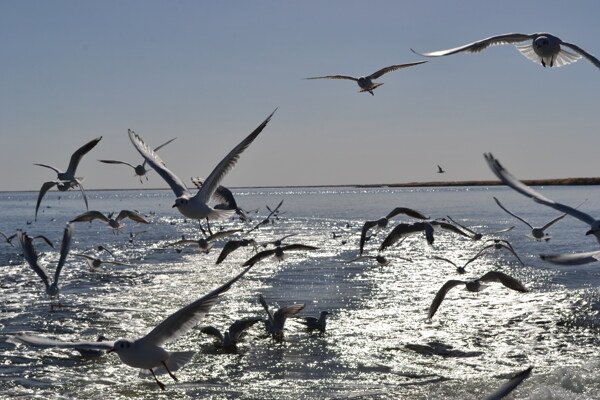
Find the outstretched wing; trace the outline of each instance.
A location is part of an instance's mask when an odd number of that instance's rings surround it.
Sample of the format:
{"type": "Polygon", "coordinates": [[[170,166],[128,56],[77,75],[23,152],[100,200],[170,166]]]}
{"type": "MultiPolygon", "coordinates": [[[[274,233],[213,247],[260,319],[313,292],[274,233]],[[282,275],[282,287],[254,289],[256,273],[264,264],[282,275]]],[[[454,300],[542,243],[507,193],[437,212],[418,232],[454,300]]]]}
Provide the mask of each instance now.
{"type": "Polygon", "coordinates": [[[286,319],[295,315],[299,313],[305,306],[305,304],[294,304],[289,306],[284,307],[277,310],[273,316],[274,323],[274,327],[278,330],[283,330],[286,319]]]}
{"type": "Polygon", "coordinates": [[[173,191],[176,197],[180,197],[185,194],[189,195],[189,191],[183,182],[173,173],[167,168],[161,158],[156,154],[154,150],[145,143],[138,134],[131,130],[128,130],[128,134],[131,142],[138,151],[144,158],[149,165],[163,178],[173,191]]]}
{"type": "Polygon", "coordinates": [[[421,64],[428,62],[429,61],[419,61],[421,62],[408,63],[406,64],[394,65],[387,67],[381,69],[372,74],[367,78],[371,79],[376,79],[387,73],[395,71],[399,69],[401,69],[421,64]]]}
{"type": "Polygon", "coordinates": [[[65,227],[60,251],[60,256],[57,267],[55,273],[54,280],[54,284],[58,283],[59,276],[68,255],[70,248],[73,229],[70,223],[67,223],[67,226],[65,227]]]}
{"type": "Polygon", "coordinates": [[[575,51],[579,54],[584,57],[589,61],[593,63],[597,68],[600,68],[600,61],[594,56],[577,46],[577,45],[565,42],[561,42],[561,45],[569,48],[575,51]]]}
{"type": "Polygon", "coordinates": [[[458,268],[457,264],[450,260],[442,257],[437,256],[433,256],[433,258],[439,260],[444,261],[451,264],[452,265],[457,268],[458,268]]]}
{"type": "Polygon", "coordinates": [[[499,282],[508,288],[516,291],[523,292],[530,292],[521,282],[514,278],[502,272],[498,271],[490,271],[477,280],[484,282],[499,282]]]}
{"type": "Polygon", "coordinates": [[[449,290],[461,284],[466,284],[466,282],[458,280],[449,280],[439,289],[429,309],[428,314],[428,319],[432,319],[445,297],[449,290]]]}
{"type": "Polygon", "coordinates": [[[199,198],[203,203],[208,203],[219,185],[222,179],[237,162],[241,154],[256,138],[266,126],[274,114],[277,109],[276,109],[249,135],[230,151],[225,157],[214,169],[204,182],[195,197],[199,198]]]}
{"type": "Polygon", "coordinates": [[[229,328],[229,335],[233,341],[237,341],[242,333],[249,328],[258,322],[262,320],[261,318],[251,318],[235,321],[229,328]]]}
{"type": "Polygon", "coordinates": [[[136,222],[141,223],[147,224],[151,223],[147,220],[140,214],[136,212],[127,210],[121,210],[117,217],[116,216],[116,221],[118,222],[125,218],[128,218],[136,222]]]}
{"type": "Polygon", "coordinates": [[[135,169],[135,166],[127,162],[115,160],[97,160],[103,163],[112,164],[121,164],[129,166],[134,169],[135,169]]]}
{"type": "Polygon", "coordinates": [[[358,78],[352,77],[353,76],[335,75],[330,75],[330,76],[310,77],[305,79],[309,80],[318,79],[338,79],[349,80],[358,81],[358,78]]]}
{"type": "Polygon", "coordinates": [[[242,246],[242,242],[237,240],[233,240],[229,241],[224,245],[222,250],[217,259],[216,264],[220,264],[228,255],[230,253],[242,246]]]}
{"type": "Polygon", "coordinates": [[[205,316],[218,301],[221,295],[230,289],[233,284],[249,271],[249,267],[223,285],[171,315],[156,327],[141,340],[149,342],[159,346],[166,342],[174,340],[202,321],[205,316]]]}
{"type": "Polygon", "coordinates": [[[416,210],[410,208],[402,207],[397,207],[389,213],[386,217],[386,218],[390,219],[400,214],[404,214],[414,218],[428,220],[426,219],[430,219],[430,217],[416,210]]]}
{"type": "Polygon", "coordinates": [[[578,253],[564,254],[540,255],[540,258],[544,260],[555,264],[562,265],[582,265],[587,264],[592,262],[596,262],[600,260],[600,251],[594,251],[590,252],[578,253]]]}
{"type": "Polygon", "coordinates": [[[21,231],[17,231],[17,238],[20,244],[24,256],[26,260],[30,266],[42,280],[47,289],[50,286],[49,279],[45,271],[41,267],[38,263],[38,256],[32,244],[32,239],[25,233],[21,231]]]}
{"type": "Polygon", "coordinates": [[[495,197],[493,197],[493,198],[499,207],[507,213],[517,219],[526,224],[530,229],[534,229],[534,227],[532,225],[522,218],[513,213],[503,206],[499,200],[495,197]]]}
{"type": "Polygon", "coordinates": [[[377,225],[378,221],[366,221],[363,226],[362,230],[361,231],[361,235],[359,245],[360,253],[358,254],[363,254],[364,245],[366,241],[366,236],[368,231],[373,227],[377,225]]]}
{"type": "Polygon", "coordinates": [[[68,222],[85,222],[92,221],[95,219],[99,219],[104,222],[109,222],[109,218],[107,217],[102,213],[98,211],[94,210],[83,213],[77,216],[68,222]]]}
{"type": "Polygon", "coordinates": [[[527,378],[529,377],[532,371],[533,367],[530,367],[525,370],[520,372],[515,375],[507,382],[494,392],[485,398],[485,400],[500,400],[509,394],[517,387],[527,378]]]}
{"type": "Polygon", "coordinates": [[[109,350],[114,347],[114,342],[108,341],[91,341],[71,342],[47,338],[39,336],[19,334],[15,335],[12,335],[7,338],[7,342],[18,344],[23,344],[28,346],[46,348],[68,348],[78,350],[109,350]]]}
{"type": "Polygon", "coordinates": [[[242,266],[252,266],[263,259],[273,255],[274,253],[275,255],[275,249],[271,249],[269,250],[265,250],[258,253],[246,261],[242,266]]]}
{"type": "Polygon", "coordinates": [[[396,243],[397,241],[410,235],[425,230],[425,224],[421,222],[412,224],[401,223],[396,226],[384,240],[380,246],[379,251],[382,251],[396,243]]]}
{"type": "Polygon", "coordinates": [[[39,206],[41,202],[41,201],[48,190],[57,184],[57,182],[53,181],[48,181],[43,184],[39,192],[37,201],[36,205],[35,216],[34,220],[37,221],[37,217],[39,206]]]}
{"type": "Polygon", "coordinates": [[[70,175],[71,177],[75,177],[76,170],[80,161],[85,154],[95,147],[102,138],[102,136],[92,140],[81,147],[72,154],[69,165],[67,169],[66,174],[70,175]]]}
{"type": "Polygon", "coordinates": [[[427,57],[435,57],[453,54],[461,52],[470,53],[478,53],[490,46],[496,45],[520,43],[529,39],[532,39],[537,35],[533,34],[508,33],[506,34],[494,36],[478,41],[454,48],[426,53],[420,53],[412,49],[413,52],[419,55],[427,57]]]}

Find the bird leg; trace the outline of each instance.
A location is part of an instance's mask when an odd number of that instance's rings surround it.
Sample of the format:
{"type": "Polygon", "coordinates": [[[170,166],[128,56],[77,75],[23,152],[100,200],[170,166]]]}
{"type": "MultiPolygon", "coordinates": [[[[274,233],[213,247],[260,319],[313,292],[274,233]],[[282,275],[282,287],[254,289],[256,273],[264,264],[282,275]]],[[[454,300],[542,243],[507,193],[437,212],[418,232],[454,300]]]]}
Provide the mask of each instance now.
{"type": "Polygon", "coordinates": [[[177,382],[178,380],[176,376],[169,370],[165,362],[163,360],[162,363],[168,373],[173,380],[177,382]]]}
{"type": "Polygon", "coordinates": [[[164,384],[158,380],[153,370],[151,368],[150,371],[152,374],[156,382],[162,390],[166,390],[166,388],[164,384]]]}

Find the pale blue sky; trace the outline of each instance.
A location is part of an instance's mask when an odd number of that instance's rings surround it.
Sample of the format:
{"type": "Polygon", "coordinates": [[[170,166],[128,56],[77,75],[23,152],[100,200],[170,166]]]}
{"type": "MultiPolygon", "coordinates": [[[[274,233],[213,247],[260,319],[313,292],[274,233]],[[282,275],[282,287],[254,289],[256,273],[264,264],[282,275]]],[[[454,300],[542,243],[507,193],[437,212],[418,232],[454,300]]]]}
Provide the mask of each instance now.
{"type": "Polygon", "coordinates": [[[334,74],[367,75],[385,66],[424,60],[409,50],[430,51],[454,47],[497,34],[547,31],[600,57],[600,1],[371,1],[5,1],[0,2],[0,80],[1,190],[38,190],[44,181],[56,178],[52,171],[32,165],[37,161],[65,169],[72,151],[95,137],[104,138],[83,160],[78,171],[86,188],[122,188],[167,187],[154,171],[143,185],[127,167],[101,164],[96,159],[109,158],[138,164],[141,160],[126,136],[131,127],[153,146],[175,136],[179,138],[160,152],[167,165],[187,183],[192,176],[206,176],[231,148],[256,127],[277,106],[277,114],[222,183],[227,186],[252,186],[410,182],[414,181],[492,179],[481,153],[491,151],[519,178],[600,176],[600,165],[596,154],[600,144],[600,70],[585,60],[560,68],[542,68],[523,57],[512,45],[494,46],[477,55],[461,54],[433,59],[429,63],[384,75],[374,96],[359,92],[354,82],[328,80],[306,81],[304,77],[334,74]],[[443,165],[448,174],[436,175],[436,164],[443,165]]]}

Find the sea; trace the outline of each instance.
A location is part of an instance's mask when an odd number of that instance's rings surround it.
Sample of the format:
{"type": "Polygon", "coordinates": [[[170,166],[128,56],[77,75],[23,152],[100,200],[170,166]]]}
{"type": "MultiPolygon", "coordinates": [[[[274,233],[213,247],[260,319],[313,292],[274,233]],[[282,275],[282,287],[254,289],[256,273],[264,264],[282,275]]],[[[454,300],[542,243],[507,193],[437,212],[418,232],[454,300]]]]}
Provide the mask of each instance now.
{"type": "MultiPolygon", "coordinates": [[[[530,228],[498,207],[492,197],[534,226],[542,226],[561,214],[503,186],[481,187],[392,188],[324,187],[235,189],[233,193],[248,219],[244,222],[236,216],[210,224],[212,231],[242,229],[229,237],[217,240],[209,253],[201,253],[195,245],[166,246],[183,238],[202,238],[198,221],[187,220],[173,207],[174,197],[170,190],[134,190],[88,191],[89,209],[106,213],[135,209],[146,216],[150,225],[124,220],[125,227],[116,233],[100,221],[74,223],[72,247],[59,279],[61,308],[52,311],[41,280],[24,260],[17,241],[0,243],[0,398],[65,399],[439,399],[483,399],[519,372],[533,366],[532,374],[507,399],[600,399],[600,262],[577,266],[557,266],[541,259],[539,255],[600,250],[594,236],[585,236],[588,226],[568,215],[547,230],[551,240],[538,241],[529,236],[530,228]],[[151,376],[138,376],[139,371],[122,363],[114,353],[87,358],[72,349],[28,347],[6,341],[14,334],[27,334],[65,341],[95,340],[100,334],[111,340],[142,337],[172,313],[210,292],[242,271],[242,264],[272,241],[285,237],[283,244],[306,244],[319,249],[287,252],[283,262],[270,257],[259,262],[220,299],[203,321],[164,347],[172,351],[196,351],[193,359],[176,373],[177,383],[166,374],[158,377],[167,387],[162,392],[151,376]],[[360,231],[365,221],[378,219],[397,207],[410,207],[435,218],[451,218],[476,232],[487,233],[514,226],[509,232],[485,235],[477,241],[444,230],[436,231],[432,246],[418,232],[382,252],[391,264],[381,267],[371,258],[358,259],[360,231]],[[273,340],[260,322],[247,330],[234,353],[225,351],[199,329],[209,325],[223,331],[238,318],[267,317],[258,299],[261,293],[273,310],[293,304],[306,304],[298,316],[317,316],[323,309],[330,312],[325,333],[311,332],[293,318],[286,320],[284,340],[273,340]],[[530,291],[522,294],[491,281],[477,294],[458,286],[450,290],[434,317],[428,321],[427,312],[438,290],[449,280],[473,280],[490,271],[501,271],[521,281],[530,291]],[[486,239],[507,239],[524,265],[505,249],[488,248],[459,275],[452,264],[433,257],[442,257],[461,265],[491,243],[486,239]],[[258,245],[236,249],[221,264],[214,264],[227,239],[253,238],[258,245]],[[126,265],[103,264],[99,271],[91,271],[79,253],[126,265]],[[98,245],[110,249],[114,256],[98,249],[98,245]],[[266,218],[281,203],[278,211],[266,218]]],[[[42,201],[38,218],[34,221],[37,192],[0,192],[0,231],[10,235],[20,229],[32,236],[44,235],[55,243],[56,249],[36,240],[39,262],[53,276],[58,260],[61,236],[67,222],[87,210],[79,192],[49,192],[42,201]]],[[[576,207],[592,216],[600,217],[600,186],[549,186],[535,188],[547,197],[576,207]]],[[[383,230],[372,229],[363,254],[375,257],[384,238],[397,224],[415,221],[399,214],[383,230]]]]}

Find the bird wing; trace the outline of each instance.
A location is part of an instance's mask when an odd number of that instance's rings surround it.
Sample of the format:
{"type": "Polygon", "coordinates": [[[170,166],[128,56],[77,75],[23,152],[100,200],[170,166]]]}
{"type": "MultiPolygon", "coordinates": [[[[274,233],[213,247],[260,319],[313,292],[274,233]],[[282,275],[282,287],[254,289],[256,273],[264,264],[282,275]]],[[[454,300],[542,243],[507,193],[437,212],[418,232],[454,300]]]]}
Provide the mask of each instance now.
{"type": "Polygon", "coordinates": [[[367,78],[371,79],[376,79],[387,73],[395,71],[399,69],[401,69],[421,64],[428,62],[429,61],[419,61],[421,62],[408,63],[406,64],[394,65],[387,67],[381,69],[372,74],[367,78]]]}
{"type": "Polygon", "coordinates": [[[220,264],[228,255],[230,253],[242,246],[241,242],[236,240],[233,240],[229,241],[224,245],[222,250],[217,259],[216,264],[220,264]]]}
{"type": "Polygon", "coordinates": [[[521,282],[514,278],[502,272],[498,271],[490,271],[477,280],[484,282],[499,282],[508,288],[516,291],[523,292],[527,292],[529,291],[521,282]]]}
{"type": "Polygon", "coordinates": [[[335,75],[330,75],[330,76],[310,77],[305,79],[309,80],[318,79],[338,79],[349,80],[358,81],[358,78],[352,77],[353,76],[335,75]]]}
{"type": "Polygon", "coordinates": [[[435,230],[432,224],[428,222],[424,222],[423,225],[426,239],[429,245],[432,245],[434,242],[434,232],[435,230]]]}
{"type": "Polygon", "coordinates": [[[273,315],[269,308],[268,304],[267,303],[262,294],[259,294],[259,300],[264,309],[267,314],[269,323],[273,324],[274,322],[273,315]]]}
{"type": "Polygon", "coordinates": [[[157,151],[163,147],[167,145],[176,139],[177,138],[173,138],[164,143],[154,148],[154,151],[157,151]]]}
{"type": "Polygon", "coordinates": [[[450,260],[442,257],[437,256],[433,256],[433,258],[439,260],[447,262],[454,266],[458,268],[457,264],[450,260]]]}
{"type": "Polygon", "coordinates": [[[198,241],[196,240],[187,239],[183,239],[176,242],[166,244],[165,247],[169,247],[178,245],[189,244],[194,244],[198,245],[198,241]]]}
{"type": "Polygon", "coordinates": [[[413,218],[422,219],[426,220],[431,218],[430,217],[416,210],[410,208],[402,207],[397,207],[389,213],[386,217],[386,218],[390,219],[400,214],[404,214],[409,216],[413,218]]]}
{"type": "Polygon", "coordinates": [[[484,156],[491,170],[505,185],[509,186],[516,191],[528,197],[541,204],[545,205],[572,216],[590,225],[591,225],[596,221],[591,216],[572,207],[561,204],[554,201],[543,196],[539,193],[521,182],[508,172],[491,153],[486,153],[484,156]]]}
{"type": "Polygon", "coordinates": [[[238,160],[241,154],[256,138],[266,126],[274,114],[277,109],[276,109],[249,135],[230,151],[219,163],[210,174],[203,183],[202,186],[198,192],[194,197],[199,198],[202,202],[207,203],[213,195],[223,178],[236,163],[238,160]]]}
{"type": "Polygon", "coordinates": [[[82,184],[82,179],[84,178],[75,178],[77,185],[81,192],[86,206],[86,210],[89,210],[87,197],[86,195],[82,184]]]}
{"type": "Polygon", "coordinates": [[[163,178],[173,191],[176,197],[180,197],[185,194],[190,195],[189,191],[183,182],[173,173],[167,168],[162,160],[141,138],[138,134],[131,130],[128,130],[128,134],[131,142],[138,151],[144,158],[149,165],[163,178]]]}
{"type": "Polygon", "coordinates": [[[54,284],[58,283],[59,276],[68,255],[70,248],[73,230],[73,229],[70,223],[67,223],[66,228],[65,226],[60,252],[60,256],[57,267],[55,273],[54,280],[54,284]]]}
{"type": "Polygon", "coordinates": [[[591,252],[564,254],[540,255],[543,260],[556,264],[561,265],[581,265],[593,262],[600,261],[600,251],[593,251],[591,252]]]}
{"type": "Polygon", "coordinates": [[[278,330],[282,330],[284,326],[286,319],[295,315],[301,311],[305,306],[305,304],[294,304],[289,306],[283,307],[277,310],[273,316],[274,322],[274,327],[278,330]]]}
{"type": "Polygon", "coordinates": [[[135,169],[135,166],[127,162],[115,160],[97,160],[103,163],[112,164],[122,164],[127,165],[134,169],[135,169]]]}
{"type": "Polygon", "coordinates": [[[214,234],[205,239],[209,242],[217,240],[242,231],[242,229],[235,229],[233,230],[221,231],[214,234]]]}
{"type": "Polygon", "coordinates": [[[382,251],[396,243],[399,240],[407,236],[424,230],[425,228],[424,223],[415,223],[413,224],[401,223],[396,226],[384,240],[380,246],[379,251],[382,251]]]}
{"type": "Polygon", "coordinates": [[[45,164],[35,163],[33,165],[41,166],[47,168],[52,169],[54,171],[58,174],[62,173],[61,172],[59,169],[53,166],[45,164]]]}
{"type": "Polygon", "coordinates": [[[367,259],[374,259],[377,257],[375,256],[365,255],[361,255],[351,260],[345,262],[347,263],[351,263],[353,262],[362,260],[367,259]]]}
{"type": "Polygon", "coordinates": [[[38,256],[32,244],[31,238],[25,233],[21,231],[17,231],[17,238],[20,244],[24,256],[26,260],[30,266],[42,280],[47,289],[50,286],[49,279],[45,271],[41,267],[38,263],[38,256]]]}
{"type": "Polygon", "coordinates": [[[203,333],[214,336],[220,340],[222,343],[224,339],[224,338],[222,333],[216,328],[212,326],[201,327],[200,331],[203,333]]]}
{"type": "Polygon", "coordinates": [[[506,249],[514,255],[520,263],[520,264],[524,266],[524,264],[520,258],[510,244],[506,245],[505,244],[501,244],[502,247],[506,249]]]}
{"type": "Polygon", "coordinates": [[[115,220],[118,222],[125,218],[128,218],[136,222],[140,223],[149,224],[150,222],[144,218],[141,214],[133,211],[127,210],[121,210],[115,220]]]}
{"type": "Polygon", "coordinates": [[[78,253],[74,253],[73,256],[84,258],[91,261],[95,260],[95,258],[91,256],[84,254],[78,253]]]}
{"type": "Polygon", "coordinates": [[[317,247],[308,245],[300,244],[292,244],[281,247],[282,251],[288,251],[293,250],[291,251],[298,250],[316,250],[319,248],[317,247]]]}
{"type": "Polygon", "coordinates": [[[501,233],[503,233],[511,230],[514,229],[514,226],[510,226],[512,227],[509,227],[494,231],[490,232],[486,232],[485,234],[487,235],[491,235],[501,233]]]}
{"type": "Polygon", "coordinates": [[[38,221],[37,220],[37,216],[39,207],[41,201],[48,190],[57,184],[57,182],[53,181],[48,181],[43,184],[39,192],[37,201],[36,205],[35,216],[34,220],[38,221]]]}
{"type": "Polygon", "coordinates": [[[454,220],[449,216],[446,217],[453,223],[457,225],[464,230],[465,230],[473,235],[474,235],[478,234],[474,231],[461,224],[454,220]]]}
{"type": "Polygon", "coordinates": [[[534,228],[532,225],[522,218],[513,213],[503,206],[499,200],[495,197],[493,197],[493,198],[499,207],[505,211],[505,212],[524,223],[531,229],[535,229],[534,228]]]}
{"type": "Polygon", "coordinates": [[[543,232],[545,230],[551,226],[555,223],[559,221],[564,218],[567,214],[562,214],[549,222],[541,228],[543,232]]]}
{"type": "Polygon", "coordinates": [[[261,318],[250,318],[248,319],[238,320],[233,323],[229,328],[229,335],[234,341],[238,340],[243,331],[249,328],[258,322],[262,320],[261,318]]]}
{"type": "Polygon", "coordinates": [[[185,307],[182,308],[168,317],[143,338],[141,340],[146,341],[158,346],[166,342],[174,340],[202,321],[211,308],[216,304],[223,293],[230,289],[232,285],[251,269],[246,267],[246,269],[223,285],[185,307]]]}
{"type": "Polygon", "coordinates": [[[518,373],[512,377],[509,381],[504,384],[498,389],[491,394],[486,397],[485,400],[500,400],[504,398],[509,394],[520,384],[527,378],[529,377],[532,371],[533,367],[530,367],[525,370],[518,373]]]}
{"type": "Polygon", "coordinates": [[[95,147],[102,138],[102,135],[92,140],[81,147],[74,152],[71,157],[66,173],[72,177],[75,177],[76,170],[80,161],[85,154],[95,147]]]}
{"type": "Polygon", "coordinates": [[[509,33],[506,34],[494,36],[478,41],[454,48],[426,53],[419,53],[412,49],[413,52],[419,55],[427,57],[435,57],[453,54],[461,52],[470,53],[478,53],[490,46],[496,45],[520,43],[529,39],[533,39],[536,35],[532,34],[509,33]]]}
{"type": "Polygon", "coordinates": [[[429,309],[428,314],[428,319],[431,319],[435,314],[437,310],[441,304],[449,290],[461,284],[466,284],[466,281],[454,280],[449,280],[439,289],[429,309]]]}
{"type": "Polygon", "coordinates": [[[565,42],[561,42],[561,45],[569,48],[573,50],[591,62],[598,68],[600,68],[600,61],[594,56],[577,46],[577,45],[565,42]]]}
{"type": "Polygon", "coordinates": [[[494,247],[494,244],[491,244],[484,247],[473,257],[467,261],[464,265],[464,267],[465,267],[472,262],[479,258],[481,254],[483,254],[484,251],[490,248],[494,247]]]}
{"type": "Polygon", "coordinates": [[[99,219],[104,222],[109,222],[109,218],[107,217],[102,213],[98,211],[92,210],[93,211],[88,211],[84,213],[77,216],[68,222],[83,222],[92,221],[95,219],[99,219]]]}
{"type": "MultiPolygon", "coordinates": [[[[32,240],[41,239],[45,241],[50,247],[55,248],[54,244],[46,236],[42,235],[37,235],[33,237],[32,240]]],[[[6,240],[11,240],[16,236],[14,235],[11,236],[11,237],[6,240]]]]}
{"type": "Polygon", "coordinates": [[[369,230],[374,226],[377,225],[377,221],[366,221],[363,226],[362,231],[361,229],[361,234],[359,246],[360,252],[359,254],[362,254],[363,252],[364,245],[366,241],[366,235],[369,230]]]}
{"type": "Polygon", "coordinates": [[[437,221],[431,221],[429,224],[435,227],[438,227],[466,237],[470,236],[455,226],[451,224],[443,222],[437,221]]]}
{"type": "MultiPolygon", "coordinates": [[[[237,209],[238,207],[235,199],[232,192],[227,188],[221,185],[219,185],[213,194],[213,197],[222,204],[226,205],[228,209],[237,209]]],[[[191,178],[194,185],[199,189],[203,186],[204,179],[200,178],[191,178]]]]}
{"type": "Polygon", "coordinates": [[[244,263],[242,266],[251,266],[265,258],[272,256],[275,252],[274,248],[269,250],[266,250],[259,252],[244,263]]]}
{"type": "Polygon", "coordinates": [[[31,335],[17,334],[8,336],[7,342],[18,344],[23,344],[29,346],[47,348],[68,348],[78,350],[109,350],[114,347],[114,342],[108,341],[92,341],[70,342],[31,335]]]}

